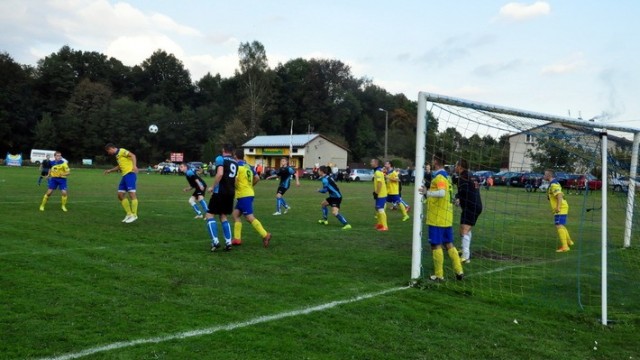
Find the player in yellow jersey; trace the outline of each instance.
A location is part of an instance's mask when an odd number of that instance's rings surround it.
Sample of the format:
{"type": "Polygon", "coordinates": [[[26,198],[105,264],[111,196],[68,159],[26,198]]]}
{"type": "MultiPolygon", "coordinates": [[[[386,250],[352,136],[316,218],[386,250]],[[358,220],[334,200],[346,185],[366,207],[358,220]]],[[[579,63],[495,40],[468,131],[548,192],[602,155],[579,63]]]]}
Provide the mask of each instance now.
{"type": "Polygon", "coordinates": [[[119,184],[118,191],[118,198],[127,215],[121,222],[127,223],[131,223],[137,220],[138,200],[136,194],[136,185],[138,168],[137,167],[137,160],[135,154],[123,148],[117,148],[113,143],[108,143],[105,147],[106,152],[110,155],[115,155],[118,165],[113,168],[105,170],[104,173],[108,174],[119,170],[122,174],[122,178],[119,184]],[[128,194],[129,200],[125,195],[128,194]]]}
{"type": "Polygon", "coordinates": [[[241,245],[242,220],[240,216],[244,215],[246,219],[260,235],[262,238],[264,247],[268,247],[271,239],[271,234],[266,231],[259,220],[253,214],[253,202],[255,194],[253,187],[260,179],[255,169],[248,164],[244,162],[244,149],[239,149],[235,151],[235,155],[238,165],[235,183],[235,189],[236,205],[232,215],[234,219],[233,239],[232,242],[233,245],[241,245]]]}
{"type": "Polygon", "coordinates": [[[549,187],[547,190],[547,195],[554,217],[554,221],[560,242],[560,246],[555,252],[566,252],[570,250],[570,246],[574,244],[568,231],[565,226],[567,221],[569,206],[567,202],[564,198],[561,185],[555,177],[555,174],[553,170],[545,170],[544,179],[549,182],[549,187]]]}
{"type": "Polygon", "coordinates": [[[382,166],[380,166],[380,162],[377,158],[372,158],[370,164],[374,171],[373,185],[374,189],[373,194],[375,206],[377,222],[375,228],[379,231],[388,231],[387,217],[386,216],[385,209],[387,194],[387,187],[385,181],[385,177],[382,166]]]}
{"type": "Polygon", "coordinates": [[[435,281],[444,281],[444,273],[443,266],[444,262],[443,245],[447,250],[447,252],[453,263],[453,267],[457,280],[462,280],[464,276],[462,265],[458,251],[453,244],[454,237],[453,232],[453,216],[452,187],[449,175],[443,168],[444,160],[444,156],[439,152],[433,155],[433,164],[434,172],[432,173],[430,186],[427,190],[423,185],[420,189],[420,193],[426,197],[427,206],[426,209],[426,222],[428,226],[428,235],[431,246],[434,266],[434,274],[430,276],[430,280],[435,281]]]}
{"type": "Polygon", "coordinates": [[[64,212],[68,212],[66,206],[68,197],[67,188],[67,177],[70,173],[70,169],[67,161],[62,158],[61,152],[56,151],[54,155],[54,160],[50,162],[50,168],[48,171],[48,189],[43,198],[39,210],[44,211],[47,202],[54,190],[59,188],[61,192],[61,208],[64,212]]]}
{"type": "Polygon", "coordinates": [[[403,216],[402,221],[406,221],[410,218],[407,212],[405,204],[400,195],[400,179],[398,170],[394,169],[391,161],[385,161],[385,167],[386,177],[385,175],[387,190],[387,197],[386,202],[398,206],[403,216]]]}

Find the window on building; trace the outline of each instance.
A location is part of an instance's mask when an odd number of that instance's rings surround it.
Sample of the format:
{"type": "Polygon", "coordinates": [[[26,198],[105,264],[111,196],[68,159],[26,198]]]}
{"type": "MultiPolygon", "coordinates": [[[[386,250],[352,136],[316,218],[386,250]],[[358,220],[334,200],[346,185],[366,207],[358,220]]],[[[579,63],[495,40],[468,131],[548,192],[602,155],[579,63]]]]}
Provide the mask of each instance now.
{"type": "Polygon", "coordinates": [[[525,142],[528,143],[534,143],[535,141],[535,139],[534,135],[530,134],[526,134],[526,137],[525,142]]]}

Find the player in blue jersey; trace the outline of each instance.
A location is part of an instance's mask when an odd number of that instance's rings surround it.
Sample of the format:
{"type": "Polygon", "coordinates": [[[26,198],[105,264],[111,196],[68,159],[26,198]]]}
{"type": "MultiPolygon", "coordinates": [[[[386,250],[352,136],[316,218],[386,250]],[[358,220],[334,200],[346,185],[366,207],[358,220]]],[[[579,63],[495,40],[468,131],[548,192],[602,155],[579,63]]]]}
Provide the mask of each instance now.
{"type": "Polygon", "coordinates": [[[193,189],[194,191],[192,195],[189,199],[189,203],[193,209],[196,214],[195,219],[203,219],[203,213],[207,213],[208,207],[206,201],[204,200],[204,196],[207,188],[207,184],[201,179],[194,169],[190,169],[186,164],[183,163],[179,165],[180,172],[184,174],[190,186],[183,189],[184,193],[193,189]],[[198,204],[202,207],[202,211],[199,209],[198,204]]]}
{"type": "Polygon", "coordinates": [[[47,202],[54,190],[59,188],[61,192],[61,209],[65,212],[67,212],[66,204],[68,196],[67,193],[67,177],[70,173],[70,169],[66,160],[63,159],[60,152],[56,151],[54,155],[54,160],[50,162],[50,168],[48,171],[48,189],[43,198],[39,210],[44,211],[47,202]]]}
{"type": "Polygon", "coordinates": [[[318,171],[323,187],[317,191],[323,193],[328,193],[329,196],[321,202],[322,212],[322,218],[317,222],[328,226],[328,207],[331,207],[332,214],[338,219],[343,226],[342,229],[345,230],[351,229],[351,226],[340,212],[340,208],[342,200],[342,195],[337,185],[331,176],[331,172],[329,166],[320,166],[318,171]]]}
{"type": "Polygon", "coordinates": [[[218,227],[214,216],[218,215],[222,227],[225,240],[225,251],[230,251],[232,248],[232,238],[231,227],[228,220],[228,216],[232,214],[235,191],[235,182],[238,169],[238,165],[233,155],[233,147],[226,143],[222,148],[222,154],[216,158],[214,164],[215,169],[214,184],[208,189],[212,194],[206,215],[206,223],[207,230],[211,238],[211,251],[214,252],[220,248],[218,237],[218,227]]]}
{"type": "Polygon", "coordinates": [[[280,181],[278,187],[276,197],[276,212],[272,215],[280,215],[283,213],[287,213],[290,207],[286,202],[283,196],[290,187],[292,178],[295,178],[296,186],[300,186],[299,178],[297,173],[293,167],[289,166],[289,161],[287,157],[283,157],[280,163],[280,167],[276,174],[270,176],[266,178],[267,180],[279,177],[280,181]]]}

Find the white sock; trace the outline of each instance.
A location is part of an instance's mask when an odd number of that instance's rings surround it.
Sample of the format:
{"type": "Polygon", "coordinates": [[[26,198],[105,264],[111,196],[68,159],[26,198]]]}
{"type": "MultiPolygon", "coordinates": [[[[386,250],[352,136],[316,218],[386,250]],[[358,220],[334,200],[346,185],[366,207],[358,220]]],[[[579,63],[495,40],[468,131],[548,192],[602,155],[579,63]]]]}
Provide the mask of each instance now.
{"type": "Polygon", "coordinates": [[[466,259],[470,259],[470,248],[471,236],[471,232],[468,233],[462,236],[462,258],[466,259]]]}

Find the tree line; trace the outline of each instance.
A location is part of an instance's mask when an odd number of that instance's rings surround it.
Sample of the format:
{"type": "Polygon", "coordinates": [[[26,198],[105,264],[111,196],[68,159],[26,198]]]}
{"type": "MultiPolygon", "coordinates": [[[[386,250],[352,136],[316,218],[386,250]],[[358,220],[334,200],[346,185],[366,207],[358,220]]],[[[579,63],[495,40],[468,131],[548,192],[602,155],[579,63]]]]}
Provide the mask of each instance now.
{"type": "MultiPolygon", "coordinates": [[[[320,133],[348,149],[350,162],[365,162],[372,157],[380,157],[384,146],[385,114],[380,109],[388,110],[388,152],[393,158],[411,160],[415,155],[415,142],[417,103],[400,94],[391,94],[368,79],[354,77],[348,65],[336,59],[292,59],[273,68],[268,67],[266,51],[259,41],[239,44],[239,68],[233,76],[226,78],[208,73],[195,82],[179,58],[159,49],[140,64],[131,67],[112,57],[96,52],[75,50],[65,46],[31,66],[19,64],[6,52],[0,54],[0,152],[28,154],[31,148],[58,149],[72,162],[91,157],[98,162],[107,161],[103,149],[104,143],[111,142],[134,151],[142,164],[152,164],[165,159],[170,152],[183,152],[187,160],[211,161],[222,143],[242,144],[257,135],[288,134],[292,123],[294,133],[320,133]],[[150,124],[156,124],[160,130],[154,135],[147,130],[150,124]]],[[[444,141],[451,131],[437,132],[437,119],[429,115],[429,139],[444,141]]],[[[490,137],[477,136],[464,141],[480,142],[485,146],[499,146],[500,142],[490,137]]],[[[486,167],[500,168],[500,159],[482,159],[486,167]]]]}

